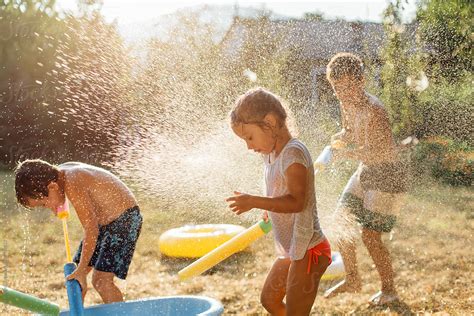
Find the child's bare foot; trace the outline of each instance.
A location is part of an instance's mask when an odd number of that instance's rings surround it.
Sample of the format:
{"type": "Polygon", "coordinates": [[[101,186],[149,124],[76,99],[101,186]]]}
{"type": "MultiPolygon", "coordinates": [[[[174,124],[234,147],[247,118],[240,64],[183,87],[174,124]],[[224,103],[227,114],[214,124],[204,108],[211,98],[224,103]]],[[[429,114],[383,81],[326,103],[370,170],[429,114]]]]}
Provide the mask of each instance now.
{"type": "Polygon", "coordinates": [[[386,293],[379,291],[369,299],[369,304],[373,306],[378,306],[385,305],[398,301],[399,299],[396,293],[386,293]]]}
{"type": "Polygon", "coordinates": [[[361,289],[361,285],[360,281],[348,282],[344,280],[329,289],[324,293],[324,297],[326,298],[330,298],[335,296],[341,293],[355,293],[360,291],[361,289]]]}

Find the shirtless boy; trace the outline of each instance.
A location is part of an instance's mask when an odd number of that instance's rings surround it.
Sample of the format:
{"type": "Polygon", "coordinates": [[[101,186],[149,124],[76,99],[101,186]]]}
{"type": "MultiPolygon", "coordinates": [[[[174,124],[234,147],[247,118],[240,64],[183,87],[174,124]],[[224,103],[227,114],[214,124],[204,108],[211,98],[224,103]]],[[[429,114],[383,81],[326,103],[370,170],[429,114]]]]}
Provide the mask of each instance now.
{"type": "Polygon", "coordinates": [[[86,278],[89,272],[93,269],[92,283],[105,303],[123,301],[123,296],[120,290],[114,283],[114,275],[125,280],[141,228],[142,218],[135,197],[122,181],[106,170],[82,163],[70,162],[55,166],[41,160],[27,160],[20,163],[15,170],[15,186],[17,199],[19,203],[26,207],[43,207],[51,209],[54,213],[65,203],[66,197],[71,202],[84,229],[84,237],[73,260],[78,264],[77,268],[67,279],[77,279],[81,286],[83,298],[87,291],[87,282],[86,278]]]}
{"type": "MultiPolygon", "coordinates": [[[[381,291],[375,294],[370,300],[371,304],[380,305],[389,303],[398,299],[394,283],[394,274],[389,252],[382,240],[382,233],[390,232],[394,226],[402,194],[405,190],[404,168],[396,158],[396,148],[387,113],[380,101],[375,97],[367,93],[364,89],[363,64],[360,58],[350,53],[339,53],[332,58],[327,67],[327,77],[340,103],[342,120],[342,130],[333,136],[332,140],[342,140],[348,146],[335,151],[335,159],[350,159],[360,161],[360,165],[347,184],[337,206],[351,213],[362,227],[362,240],[374,262],[381,279],[381,291]]],[[[361,280],[357,270],[356,255],[356,249],[354,240],[342,241],[340,247],[346,270],[346,279],[324,293],[327,298],[342,292],[357,292],[361,290],[361,280]]]]}

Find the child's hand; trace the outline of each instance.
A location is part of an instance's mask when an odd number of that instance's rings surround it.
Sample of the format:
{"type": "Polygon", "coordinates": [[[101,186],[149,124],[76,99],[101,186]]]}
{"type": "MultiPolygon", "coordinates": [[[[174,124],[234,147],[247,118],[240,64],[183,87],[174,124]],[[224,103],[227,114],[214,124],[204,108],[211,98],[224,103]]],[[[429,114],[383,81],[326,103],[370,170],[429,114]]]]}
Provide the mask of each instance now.
{"type": "Polygon", "coordinates": [[[250,210],[254,207],[251,200],[253,196],[235,191],[234,192],[235,195],[226,199],[227,202],[232,202],[229,206],[233,212],[239,215],[250,210]]]}
{"type": "Polygon", "coordinates": [[[87,290],[87,277],[88,271],[77,268],[75,271],[65,278],[68,280],[72,280],[74,279],[78,281],[81,287],[82,293],[82,299],[84,303],[84,298],[86,294],[87,290]]]}
{"type": "Polygon", "coordinates": [[[343,129],[342,130],[335,134],[331,136],[331,143],[338,140],[343,140],[344,136],[346,136],[345,133],[346,135],[346,131],[347,130],[343,129]]]}
{"type": "Polygon", "coordinates": [[[333,149],[333,160],[336,161],[337,161],[350,158],[350,154],[349,156],[351,150],[346,148],[343,148],[339,149],[333,149]]]}

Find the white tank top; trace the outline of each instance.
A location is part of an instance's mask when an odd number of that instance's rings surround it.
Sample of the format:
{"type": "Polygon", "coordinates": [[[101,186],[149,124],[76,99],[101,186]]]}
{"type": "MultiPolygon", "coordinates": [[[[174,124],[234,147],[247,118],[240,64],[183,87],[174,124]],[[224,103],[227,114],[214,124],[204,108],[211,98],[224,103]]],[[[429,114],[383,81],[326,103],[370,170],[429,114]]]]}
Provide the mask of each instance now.
{"type": "Polygon", "coordinates": [[[303,211],[296,213],[279,213],[268,211],[272,223],[276,249],[280,256],[288,257],[292,260],[299,260],[303,258],[307,250],[313,247],[325,239],[325,237],[320,227],[317,211],[316,202],[314,180],[314,170],[312,160],[308,150],[304,144],[293,137],[284,147],[277,157],[272,153],[268,155],[264,155],[265,167],[266,196],[271,197],[276,197],[285,195],[289,193],[285,173],[288,167],[295,163],[305,166],[307,170],[307,187],[306,198],[303,211]]]}

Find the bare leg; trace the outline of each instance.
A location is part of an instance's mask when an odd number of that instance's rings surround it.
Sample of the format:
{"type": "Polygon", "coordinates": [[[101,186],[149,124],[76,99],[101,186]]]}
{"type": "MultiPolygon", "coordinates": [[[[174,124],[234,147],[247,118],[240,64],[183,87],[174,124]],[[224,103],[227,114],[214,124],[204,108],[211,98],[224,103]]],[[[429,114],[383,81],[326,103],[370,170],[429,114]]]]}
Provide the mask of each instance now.
{"type": "Polygon", "coordinates": [[[263,306],[271,315],[285,315],[285,304],[282,302],[286,294],[286,287],[288,276],[288,272],[291,262],[289,258],[278,258],[274,263],[265,281],[262,291],[260,300],[263,306]]]}
{"type": "Polygon", "coordinates": [[[394,283],[394,274],[391,260],[390,255],[388,250],[384,244],[381,237],[381,233],[379,232],[364,228],[362,234],[362,239],[364,243],[367,248],[369,253],[373,260],[377,270],[380,276],[382,285],[382,290],[381,288],[383,294],[396,294],[394,283]]]}
{"type": "MultiPolygon", "coordinates": [[[[82,285],[80,286],[81,288],[82,295],[82,299],[83,303],[85,301],[85,297],[87,293],[88,289],[87,286],[87,278],[86,280],[86,284],[84,285],[84,289],[82,285]]],[[[89,266],[88,266],[86,274],[86,276],[89,274],[93,267],[89,266]]]]}
{"type": "Polygon", "coordinates": [[[353,293],[361,291],[361,280],[358,272],[356,254],[356,246],[354,240],[345,240],[340,242],[339,246],[340,250],[344,263],[346,274],[345,280],[342,281],[333,287],[329,289],[325,292],[324,297],[328,298],[333,297],[340,293],[346,292],[353,293]]]}
{"type": "Polygon", "coordinates": [[[105,272],[94,270],[92,278],[92,283],[94,287],[97,291],[101,297],[104,303],[108,303],[117,302],[123,301],[123,296],[120,290],[114,283],[114,274],[110,272],[105,272]]]}
{"type": "Polygon", "coordinates": [[[329,259],[325,256],[319,256],[317,265],[312,264],[310,274],[307,273],[307,268],[309,256],[308,251],[304,258],[300,260],[292,261],[290,267],[288,275],[288,281],[286,290],[287,294],[286,301],[286,315],[309,315],[317,294],[320,280],[329,265],[329,259]]]}

